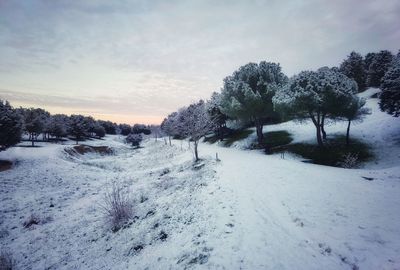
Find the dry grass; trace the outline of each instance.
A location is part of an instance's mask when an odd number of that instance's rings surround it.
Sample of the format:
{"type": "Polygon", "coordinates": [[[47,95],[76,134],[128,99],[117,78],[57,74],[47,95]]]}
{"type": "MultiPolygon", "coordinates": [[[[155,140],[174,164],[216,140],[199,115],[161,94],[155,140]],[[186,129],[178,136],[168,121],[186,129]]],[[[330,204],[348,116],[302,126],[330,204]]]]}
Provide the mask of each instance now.
{"type": "Polygon", "coordinates": [[[1,251],[0,256],[0,270],[11,270],[15,269],[15,262],[11,254],[11,253],[5,251],[1,251]]]}
{"type": "Polygon", "coordinates": [[[105,194],[103,204],[100,205],[107,218],[109,218],[111,223],[112,229],[113,231],[117,231],[123,227],[133,216],[133,204],[128,192],[123,190],[121,186],[115,183],[114,182],[111,189],[105,194]]]}

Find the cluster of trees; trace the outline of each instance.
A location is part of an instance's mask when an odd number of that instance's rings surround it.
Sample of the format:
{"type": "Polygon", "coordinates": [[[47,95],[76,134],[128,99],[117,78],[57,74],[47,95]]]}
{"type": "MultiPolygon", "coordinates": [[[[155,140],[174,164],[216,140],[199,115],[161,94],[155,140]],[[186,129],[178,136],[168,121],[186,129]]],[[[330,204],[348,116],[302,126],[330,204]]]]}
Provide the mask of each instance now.
{"type": "Polygon", "coordinates": [[[396,117],[400,116],[400,50],[396,56],[386,49],[379,52],[367,53],[364,58],[361,54],[352,51],[349,56],[342,63],[339,68],[340,72],[341,72],[350,78],[355,80],[358,86],[359,93],[368,87],[380,87],[382,91],[380,95],[380,103],[379,103],[381,110],[386,112],[396,117]]]}
{"type": "Polygon", "coordinates": [[[364,57],[354,51],[344,60],[340,66],[331,68],[323,67],[315,71],[303,71],[293,77],[289,78],[283,73],[279,64],[263,61],[259,63],[250,63],[242,66],[224,79],[221,93],[214,92],[207,102],[201,100],[170,114],[161,124],[161,130],[168,136],[171,145],[171,137],[187,138],[194,143],[194,157],[198,161],[198,140],[212,131],[222,140],[227,119],[250,123],[256,127],[258,144],[264,145],[263,127],[266,123],[276,120],[279,116],[298,120],[311,119],[316,129],[317,144],[322,147],[327,136],[324,127],[327,121],[347,121],[346,139],[347,145],[349,141],[351,122],[361,120],[370,111],[364,107],[366,101],[356,95],[368,87],[382,87],[380,105],[381,109],[395,116],[399,116],[400,76],[400,53],[394,57],[390,51],[382,51],[377,53],[369,53],[364,57]]]}
{"type": "MultiPolygon", "coordinates": [[[[27,134],[33,146],[40,136],[46,141],[53,140],[59,140],[64,137],[70,137],[76,140],[76,143],[87,138],[101,138],[108,134],[137,135],[134,145],[140,143],[141,138],[140,134],[150,134],[152,130],[156,131],[158,126],[148,126],[140,124],[136,124],[132,126],[124,124],[119,125],[110,121],[96,120],[93,117],[80,115],[73,115],[69,116],[62,114],[56,114],[52,115],[48,112],[40,108],[13,108],[8,101],[0,100],[0,147],[4,149],[20,142],[23,134],[27,134]]],[[[132,136],[128,143],[132,143],[132,136]]]]}

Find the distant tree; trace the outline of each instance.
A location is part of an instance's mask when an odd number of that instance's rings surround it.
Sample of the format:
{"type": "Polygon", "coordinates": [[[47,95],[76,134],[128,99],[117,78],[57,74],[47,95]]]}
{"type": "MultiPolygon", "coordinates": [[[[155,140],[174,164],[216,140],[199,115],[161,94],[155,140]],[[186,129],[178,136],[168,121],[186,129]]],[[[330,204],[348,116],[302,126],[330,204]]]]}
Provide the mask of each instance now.
{"type": "Polygon", "coordinates": [[[15,110],[11,106],[8,101],[0,100],[0,150],[11,146],[16,144],[20,141],[21,137],[23,124],[23,120],[20,114],[15,110]]]}
{"type": "Polygon", "coordinates": [[[161,129],[160,125],[149,125],[148,127],[150,131],[150,134],[154,134],[153,135],[155,139],[156,142],[159,137],[160,137],[162,132],[161,129]]]}
{"type": "Polygon", "coordinates": [[[69,128],[70,126],[69,134],[71,134],[74,138],[75,136],[76,144],[80,141],[86,136],[88,132],[88,128],[87,124],[88,124],[86,117],[82,115],[71,115],[69,120],[70,124],[69,128]]]}
{"type": "Polygon", "coordinates": [[[169,142],[170,147],[171,145],[171,137],[177,135],[177,125],[176,125],[178,113],[177,112],[173,112],[166,118],[165,118],[161,124],[161,130],[168,136],[169,142]]]}
{"type": "Polygon", "coordinates": [[[329,116],[334,117],[337,112],[336,109],[342,102],[352,98],[357,92],[357,85],[354,80],[350,79],[340,72],[324,67],[315,72],[313,71],[304,71],[290,79],[290,82],[279,90],[273,99],[276,109],[280,110],[292,115],[296,119],[300,120],[305,119],[311,119],[316,128],[316,134],[318,145],[323,148],[322,132],[321,129],[324,117],[329,116]]]}
{"type": "Polygon", "coordinates": [[[140,146],[140,142],[142,141],[142,135],[140,134],[136,134],[130,133],[126,138],[125,140],[127,144],[128,143],[137,148],[140,146]]]}
{"type": "Polygon", "coordinates": [[[254,63],[247,64],[241,67],[230,76],[224,79],[224,85],[221,94],[221,103],[220,107],[221,111],[229,117],[235,119],[254,122],[256,129],[258,142],[260,146],[264,143],[263,130],[264,119],[273,115],[273,107],[272,98],[279,87],[287,83],[287,77],[283,73],[279,64],[262,61],[258,64],[254,63]]]}
{"type": "Polygon", "coordinates": [[[364,58],[364,68],[366,72],[367,73],[369,69],[369,68],[373,61],[375,57],[376,53],[367,53],[364,58]]]}
{"type": "Polygon", "coordinates": [[[110,134],[113,135],[117,134],[117,124],[110,121],[108,121],[98,120],[98,122],[105,130],[106,134],[110,134]]]}
{"type": "Polygon", "coordinates": [[[55,114],[57,115],[52,115],[49,122],[48,123],[47,129],[49,134],[57,139],[67,136],[68,132],[69,123],[69,119],[68,116],[61,114],[55,114]]]}
{"type": "Polygon", "coordinates": [[[149,127],[143,124],[135,124],[132,128],[132,133],[137,134],[141,134],[150,135],[151,133],[151,131],[149,127]]]}
{"type": "Polygon", "coordinates": [[[102,138],[104,137],[106,133],[105,129],[102,125],[98,124],[96,125],[95,125],[94,129],[94,133],[97,138],[102,138]]]}
{"type": "Polygon", "coordinates": [[[29,138],[31,141],[33,147],[34,143],[37,138],[42,132],[44,129],[44,121],[43,112],[45,112],[41,109],[30,108],[24,110],[24,120],[25,126],[24,124],[25,131],[29,134],[29,138]]]}
{"type": "Polygon", "coordinates": [[[119,125],[120,133],[120,134],[126,136],[130,134],[132,130],[131,126],[126,124],[121,124],[119,125]]]}
{"type": "Polygon", "coordinates": [[[365,66],[364,61],[362,55],[353,51],[350,54],[342,63],[340,66],[340,71],[347,76],[355,80],[358,86],[358,89],[360,92],[364,90],[366,85],[365,83],[366,81],[366,77],[365,66]]]}
{"type": "Polygon", "coordinates": [[[182,115],[184,132],[194,144],[194,151],[195,161],[199,161],[198,150],[198,146],[200,139],[212,131],[214,127],[203,100],[200,100],[199,102],[191,104],[186,110],[181,110],[180,113],[182,115]]]}
{"type": "Polygon", "coordinates": [[[393,116],[398,117],[400,116],[400,51],[399,53],[386,73],[382,79],[382,83],[380,87],[383,90],[379,96],[380,100],[379,105],[381,110],[384,111],[393,116]]]}
{"type": "Polygon", "coordinates": [[[391,52],[386,50],[383,50],[378,53],[377,52],[374,56],[367,72],[367,85],[371,87],[379,87],[381,83],[381,80],[385,74],[388,70],[392,62],[393,58],[393,56],[391,52]]]}
{"type": "Polygon", "coordinates": [[[224,137],[224,133],[226,128],[226,121],[228,120],[228,116],[221,112],[220,106],[221,102],[221,96],[217,92],[213,92],[209,101],[206,102],[207,111],[210,117],[214,124],[214,131],[219,139],[222,141],[224,137]]]}

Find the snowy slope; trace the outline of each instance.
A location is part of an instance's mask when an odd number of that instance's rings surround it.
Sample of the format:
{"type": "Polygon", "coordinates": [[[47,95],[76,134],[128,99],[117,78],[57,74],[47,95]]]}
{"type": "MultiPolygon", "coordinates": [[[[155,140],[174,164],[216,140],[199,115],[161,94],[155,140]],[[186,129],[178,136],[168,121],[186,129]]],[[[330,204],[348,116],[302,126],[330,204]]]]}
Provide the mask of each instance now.
{"type": "MultiPolygon", "coordinates": [[[[16,163],[13,169],[0,173],[0,238],[2,247],[12,253],[19,269],[400,269],[400,172],[398,135],[399,131],[398,119],[379,112],[376,99],[369,99],[367,105],[373,110],[363,123],[354,125],[352,134],[375,144],[379,159],[377,164],[368,164],[362,169],[343,169],[303,163],[295,159],[281,159],[279,155],[266,156],[260,152],[200,143],[199,150],[203,166],[194,167],[192,151],[186,142],[174,141],[172,148],[162,141],[146,140],[141,149],[134,150],[122,143],[122,136],[108,136],[104,139],[84,142],[91,145],[107,145],[113,148],[114,155],[85,154],[71,156],[64,151],[69,145],[39,143],[42,147],[35,148],[15,147],[0,153],[0,159],[13,159],[16,163]],[[135,203],[135,217],[127,227],[113,233],[101,210],[104,195],[114,181],[126,187],[135,203]],[[27,229],[22,226],[32,213],[39,217],[42,222],[27,229]],[[221,161],[213,160],[217,152],[221,161]]],[[[302,126],[292,122],[267,127],[266,130],[288,130],[301,140],[314,140],[314,129],[310,124],[302,126]]],[[[328,127],[329,134],[345,131],[340,123],[328,127]]],[[[369,90],[368,95],[377,90],[369,90]]]]}

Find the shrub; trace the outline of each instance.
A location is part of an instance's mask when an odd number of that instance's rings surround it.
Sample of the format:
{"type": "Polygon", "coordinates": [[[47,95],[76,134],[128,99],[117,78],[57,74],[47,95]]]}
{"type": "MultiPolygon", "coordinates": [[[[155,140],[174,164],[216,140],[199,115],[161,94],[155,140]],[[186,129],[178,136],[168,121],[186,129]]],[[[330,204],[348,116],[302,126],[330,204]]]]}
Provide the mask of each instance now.
{"type": "Polygon", "coordinates": [[[114,182],[111,189],[105,195],[104,199],[104,203],[101,207],[106,215],[110,220],[113,231],[118,231],[128,220],[132,218],[133,214],[133,204],[129,196],[128,192],[124,192],[122,187],[115,183],[114,182]]]}
{"type": "Polygon", "coordinates": [[[28,228],[32,226],[33,225],[37,225],[41,222],[40,218],[36,215],[35,214],[31,214],[28,218],[28,219],[23,222],[23,224],[24,228],[28,228]]]}
{"type": "Polygon", "coordinates": [[[343,160],[339,162],[338,163],[339,166],[343,168],[353,168],[357,167],[358,161],[358,154],[356,153],[352,153],[350,152],[344,155],[343,156],[343,160]]]}
{"type": "Polygon", "coordinates": [[[15,262],[13,258],[12,257],[11,253],[5,251],[1,251],[0,256],[0,269],[3,270],[10,270],[15,269],[15,262]]]}
{"type": "Polygon", "coordinates": [[[140,142],[142,141],[142,137],[141,134],[132,134],[132,133],[128,135],[125,140],[127,144],[128,143],[129,143],[133,146],[137,148],[140,146],[140,142]]]}

